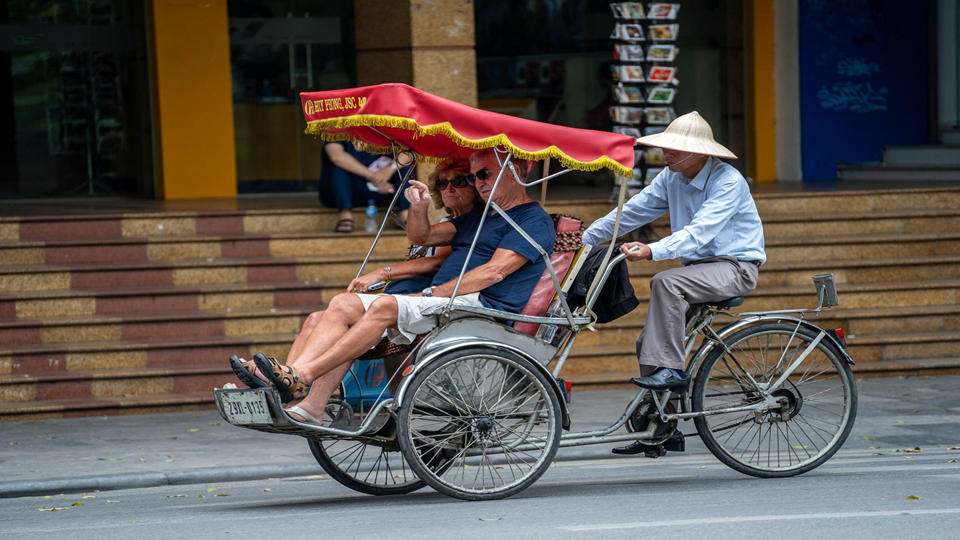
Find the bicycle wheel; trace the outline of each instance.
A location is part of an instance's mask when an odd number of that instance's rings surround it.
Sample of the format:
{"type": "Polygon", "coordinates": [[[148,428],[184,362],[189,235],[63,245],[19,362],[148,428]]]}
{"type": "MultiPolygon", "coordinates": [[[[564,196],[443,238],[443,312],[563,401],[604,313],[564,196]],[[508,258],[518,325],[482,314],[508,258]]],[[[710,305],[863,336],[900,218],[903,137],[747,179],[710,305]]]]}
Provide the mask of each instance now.
{"type": "MultiPolygon", "coordinates": [[[[406,494],[426,486],[415,474],[405,461],[394,436],[392,440],[382,440],[384,437],[346,438],[327,438],[320,440],[309,440],[309,446],[315,458],[323,469],[334,479],[344,486],[359,492],[377,496],[406,494]]],[[[342,411],[350,411],[338,401],[334,400],[328,405],[324,415],[324,420],[333,422],[342,411]]]]}
{"type": "MultiPolygon", "coordinates": [[[[851,431],[856,415],[858,397],[852,372],[841,352],[825,337],[794,369],[790,375],[772,394],[778,401],[777,407],[762,411],[732,412],[695,418],[695,422],[699,435],[709,450],[721,461],[735,470],[757,477],[787,477],[804,473],[824,463],[841,447],[851,431]]],[[[698,371],[695,379],[691,404],[694,412],[730,408],[758,403],[764,400],[760,392],[776,381],[790,368],[817,337],[818,332],[794,325],[781,323],[764,323],[740,330],[725,340],[730,353],[718,346],[710,353],[698,371]]]]}
{"type": "Polygon", "coordinates": [[[417,475],[436,491],[465,500],[489,500],[509,497],[529,487],[548,469],[559,447],[561,431],[560,403],[548,379],[527,360],[508,352],[484,348],[452,352],[433,361],[415,374],[408,387],[398,415],[399,442],[405,456],[417,475]]]}

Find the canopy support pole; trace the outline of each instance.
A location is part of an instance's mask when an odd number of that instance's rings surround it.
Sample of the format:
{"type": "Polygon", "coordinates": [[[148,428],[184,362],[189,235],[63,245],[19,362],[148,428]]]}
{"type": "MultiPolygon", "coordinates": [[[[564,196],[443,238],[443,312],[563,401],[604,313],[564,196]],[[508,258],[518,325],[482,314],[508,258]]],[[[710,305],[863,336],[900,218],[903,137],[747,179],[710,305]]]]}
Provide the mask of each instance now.
{"type": "MultiPolygon", "coordinates": [[[[387,222],[399,198],[403,192],[409,180],[416,168],[418,161],[416,154],[414,152],[410,152],[412,159],[406,174],[401,177],[401,183],[389,205],[385,213],[385,217],[380,224],[376,237],[368,250],[355,278],[360,278],[383,232],[387,222]]],[[[410,150],[383,134],[374,128],[370,128],[389,140],[395,157],[397,154],[396,147],[404,148],[408,151],[410,150]]]]}

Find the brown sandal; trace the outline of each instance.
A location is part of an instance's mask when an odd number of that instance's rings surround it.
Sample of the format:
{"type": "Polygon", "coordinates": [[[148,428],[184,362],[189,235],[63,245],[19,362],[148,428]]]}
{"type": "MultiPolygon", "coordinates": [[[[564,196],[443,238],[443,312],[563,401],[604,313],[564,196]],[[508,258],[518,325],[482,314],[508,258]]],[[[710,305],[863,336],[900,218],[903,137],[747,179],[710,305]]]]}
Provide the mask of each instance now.
{"type": "Polygon", "coordinates": [[[253,358],[256,365],[260,370],[264,374],[272,381],[273,385],[279,392],[283,403],[287,403],[300,396],[295,396],[295,394],[301,394],[305,395],[308,391],[308,386],[300,381],[299,373],[296,367],[283,365],[278,362],[275,358],[267,357],[261,353],[256,353],[253,358]]]}

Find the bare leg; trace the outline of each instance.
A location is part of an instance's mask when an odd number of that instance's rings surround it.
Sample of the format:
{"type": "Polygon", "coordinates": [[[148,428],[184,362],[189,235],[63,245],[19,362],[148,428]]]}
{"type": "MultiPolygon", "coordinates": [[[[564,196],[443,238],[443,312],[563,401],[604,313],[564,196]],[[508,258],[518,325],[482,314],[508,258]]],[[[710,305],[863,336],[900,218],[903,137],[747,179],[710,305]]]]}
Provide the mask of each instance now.
{"type": "MultiPolygon", "coordinates": [[[[296,356],[287,359],[298,367],[309,361],[318,357],[329,349],[341,338],[346,334],[349,329],[360,321],[364,314],[363,304],[357,295],[350,293],[342,293],[332,299],[323,318],[323,324],[315,327],[296,356]]],[[[380,334],[375,337],[379,340],[380,334]]],[[[312,381],[313,377],[306,380],[312,381]]]]}
{"type": "MultiPolygon", "coordinates": [[[[396,298],[385,296],[376,300],[358,323],[354,324],[334,345],[314,360],[300,363],[298,367],[301,381],[308,383],[312,381],[322,379],[324,375],[332,373],[339,367],[350,364],[353,360],[372,347],[379,341],[384,330],[391,327],[396,328],[398,309],[396,298]]],[[[336,386],[328,381],[326,384],[319,386],[315,385],[307,397],[298,405],[318,418],[336,386]]]]}
{"type": "Polygon", "coordinates": [[[296,360],[306,344],[311,334],[314,330],[322,321],[326,311],[321,310],[310,314],[306,319],[299,334],[293,344],[287,358],[286,365],[296,365],[296,360]]]}
{"type": "MultiPolygon", "coordinates": [[[[324,411],[328,402],[330,397],[337,388],[351,367],[352,362],[347,362],[335,368],[315,381],[308,396],[296,404],[302,407],[319,419],[323,419],[322,414],[318,414],[314,411],[324,411]]],[[[288,415],[298,421],[306,421],[299,414],[288,411],[288,415]]]]}

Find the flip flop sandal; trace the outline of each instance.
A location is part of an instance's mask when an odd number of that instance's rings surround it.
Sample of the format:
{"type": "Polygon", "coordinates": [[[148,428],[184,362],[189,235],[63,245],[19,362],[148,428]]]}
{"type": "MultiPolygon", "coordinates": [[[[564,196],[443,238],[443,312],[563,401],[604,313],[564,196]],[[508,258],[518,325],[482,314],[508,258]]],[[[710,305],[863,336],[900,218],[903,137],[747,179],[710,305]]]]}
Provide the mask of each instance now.
{"type": "Polygon", "coordinates": [[[317,427],[324,427],[321,420],[318,419],[304,409],[298,406],[293,406],[283,409],[287,414],[292,413],[301,416],[303,420],[297,422],[317,427]]]}
{"type": "Polygon", "coordinates": [[[254,373],[256,366],[253,361],[242,362],[236,355],[230,357],[230,364],[233,371],[240,381],[249,388],[264,388],[270,385],[258,377],[254,373]]]}
{"type": "Polygon", "coordinates": [[[266,356],[261,353],[256,353],[253,358],[254,362],[261,372],[269,378],[279,393],[283,403],[288,403],[294,399],[294,394],[301,392],[307,393],[308,389],[306,385],[300,381],[297,367],[281,365],[276,359],[266,356]]]}
{"type": "Polygon", "coordinates": [[[334,232],[343,233],[350,233],[354,232],[354,219],[343,219],[338,221],[335,227],[334,232]]]}

